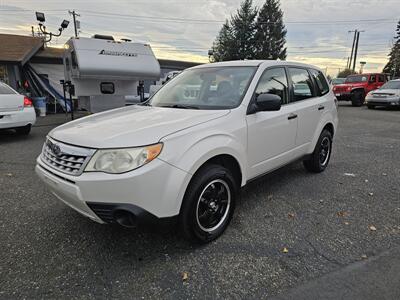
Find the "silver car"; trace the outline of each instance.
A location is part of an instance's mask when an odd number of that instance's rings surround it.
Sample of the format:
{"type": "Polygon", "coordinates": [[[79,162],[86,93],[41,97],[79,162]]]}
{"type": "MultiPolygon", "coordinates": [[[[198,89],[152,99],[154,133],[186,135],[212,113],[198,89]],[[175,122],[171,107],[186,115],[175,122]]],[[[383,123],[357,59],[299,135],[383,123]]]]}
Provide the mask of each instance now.
{"type": "Polygon", "coordinates": [[[397,80],[392,80],[388,82],[379,88],[368,93],[366,97],[365,102],[370,110],[378,106],[391,107],[396,106],[400,106],[400,79],[395,79],[397,80]]]}

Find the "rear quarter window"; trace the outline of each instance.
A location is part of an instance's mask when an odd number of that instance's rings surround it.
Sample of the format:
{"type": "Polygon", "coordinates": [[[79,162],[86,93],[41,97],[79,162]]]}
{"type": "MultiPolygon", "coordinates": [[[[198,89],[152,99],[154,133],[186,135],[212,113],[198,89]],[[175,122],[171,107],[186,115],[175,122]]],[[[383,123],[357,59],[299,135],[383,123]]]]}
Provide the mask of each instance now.
{"type": "Polygon", "coordinates": [[[329,85],[327,82],[325,77],[321,71],[316,71],[318,70],[311,69],[310,71],[314,80],[314,81],[316,84],[317,91],[320,96],[324,95],[328,93],[330,89],[329,85]]]}
{"type": "Polygon", "coordinates": [[[13,89],[8,86],[4,84],[0,83],[0,95],[15,94],[17,93],[13,90],[13,89]]]}

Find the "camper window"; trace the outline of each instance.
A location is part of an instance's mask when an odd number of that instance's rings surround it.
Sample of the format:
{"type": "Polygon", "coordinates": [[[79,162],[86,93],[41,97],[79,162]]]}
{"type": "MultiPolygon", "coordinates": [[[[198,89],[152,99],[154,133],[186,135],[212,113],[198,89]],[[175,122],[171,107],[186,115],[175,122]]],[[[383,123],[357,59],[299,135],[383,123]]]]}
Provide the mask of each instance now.
{"type": "Polygon", "coordinates": [[[68,56],[65,60],[65,64],[67,72],[68,71],[70,71],[70,64],[68,56]]]}
{"type": "Polygon", "coordinates": [[[76,69],[78,65],[77,66],[77,61],[75,52],[73,51],[71,52],[71,56],[72,68],[75,69],[76,69]]]}
{"type": "Polygon", "coordinates": [[[114,83],[110,82],[102,82],[100,85],[102,95],[103,94],[114,94],[115,90],[114,85],[114,83]]]}

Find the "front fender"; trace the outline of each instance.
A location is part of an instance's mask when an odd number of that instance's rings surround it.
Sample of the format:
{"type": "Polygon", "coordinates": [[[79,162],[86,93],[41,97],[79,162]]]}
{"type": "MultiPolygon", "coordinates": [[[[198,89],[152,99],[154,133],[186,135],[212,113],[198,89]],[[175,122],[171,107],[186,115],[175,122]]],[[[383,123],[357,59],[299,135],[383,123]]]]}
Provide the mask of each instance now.
{"type": "Polygon", "coordinates": [[[187,172],[192,175],[206,162],[213,157],[220,155],[230,155],[237,161],[241,170],[242,178],[241,184],[244,185],[247,178],[246,167],[245,169],[246,161],[244,145],[235,139],[234,136],[226,133],[213,133],[205,136],[196,136],[196,134],[192,135],[189,141],[182,142],[169,140],[165,148],[170,147],[175,149],[179,149],[177,153],[173,154],[166,151],[160,158],[173,165],[187,172]]]}

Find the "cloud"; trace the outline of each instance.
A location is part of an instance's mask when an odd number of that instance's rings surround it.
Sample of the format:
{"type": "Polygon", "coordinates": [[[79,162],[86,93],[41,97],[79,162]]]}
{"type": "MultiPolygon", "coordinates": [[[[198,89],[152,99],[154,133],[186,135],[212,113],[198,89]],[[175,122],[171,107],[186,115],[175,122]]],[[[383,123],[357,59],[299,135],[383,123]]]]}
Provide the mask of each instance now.
{"type": "MultiPolygon", "coordinates": [[[[42,0],[31,1],[27,0],[7,0],[7,5],[0,5],[0,31],[19,34],[30,34],[30,26],[36,24],[34,10],[46,12],[46,23],[50,29],[56,31],[63,18],[72,20],[67,11],[73,7],[80,15],[82,36],[90,36],[96,33],[110,34],[120,38],[124,37],[141,42],[149,42],[158,56],[163,58],[192,60],[204,62],[208,61],[207,53],[224,20],[236,12],[241,0],[138,0],[134,2],[125,0],[108,0],[86,1],[70,0],[65,2],[42,0]],[[199,20],[211,20],[203,23],[199,20]],[[187,23],[187,19],[194,20],[187,23]]],[[[328,67],[328,72],[332,75],[345,66],[352,42],[352,34],[347,31],[357,29],[366,31],[361,34],[359,59],[367,62],[366,71],[380,71],[386,62],[396,24],[395,18],[399,18],[398,0],[354,0],[350,1],[336,0],[280,0],[288,33],[287,37],[288,59],[301,61],[317,65],[323,68],[328,67]],[[376,22],[364,21],[373,19],[384,19],[384,21],[376,22]],[[365,20],[353,23],[352,20],[365,20]],[[316,24],[309,24],[316,21],[321,21],[316,24]]],[[[73,33],[72,22],[70,26],[56,42],[62,45],[73,33]]],[[[254,4],[260,7],[265,1],[255,0],[254,4]]]]}

